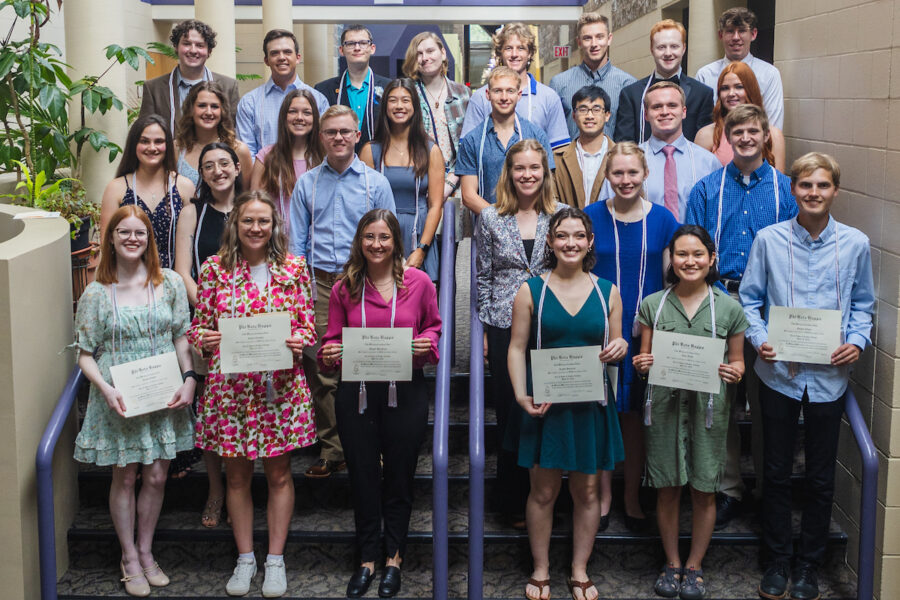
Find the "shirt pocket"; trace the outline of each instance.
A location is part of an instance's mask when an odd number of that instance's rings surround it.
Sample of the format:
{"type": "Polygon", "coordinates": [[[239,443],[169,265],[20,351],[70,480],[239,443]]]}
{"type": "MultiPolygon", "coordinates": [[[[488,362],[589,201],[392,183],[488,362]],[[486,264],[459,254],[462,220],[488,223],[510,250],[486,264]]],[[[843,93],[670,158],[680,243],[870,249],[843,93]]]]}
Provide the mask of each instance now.
{"type": "Polygon", "coordinates": [[[658,322],[656,323],[655,330],[660,331],[675,332],[678,325],[680,321],[673,319],[664,319],[660,318],[658,322]]]}
{"type": "MultiPolygon", "coordinates": [[[[719,323],[716,323],[716,337],[722,339],[727,339],[728,335],[728,329],[723,325],[719,323]]],[[[712,337],[712,323],[705,323],[702,327],[703,332],[705,337],[712,337]]]]}

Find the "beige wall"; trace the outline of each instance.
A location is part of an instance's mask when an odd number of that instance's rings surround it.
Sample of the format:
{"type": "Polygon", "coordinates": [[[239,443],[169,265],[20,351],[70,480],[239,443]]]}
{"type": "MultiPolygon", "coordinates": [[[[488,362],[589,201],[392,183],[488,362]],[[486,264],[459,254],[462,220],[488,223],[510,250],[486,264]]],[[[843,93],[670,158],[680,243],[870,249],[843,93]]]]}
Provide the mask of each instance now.
{"type": "MultiPolygon", "coordinates": [[[[900,2],[852,0],[835,1],[795,0],[777,2],[775,53],[777,66],[781,69],[786,99],[785,133],[789,160],[809,150],[833,153],[842,165],[842,190],[833,210],[836,218],[862,230],[870,237],[878,300],[876,323],[873,333],[874,348],[866,350],[855,373],[853,386],[876,445],[880,460],[876,578],[876,596],[883,600],[900,597],[900,384],[898,353],[898,306],[900,302],[900,100],[900,24],[900,2]]],[[[858,545],[860,459],[847,424],[842,433],[837,476],[835,516],[852,537],[847,561],[855,568],[858,545]]]]}
{"type": "MultiPolygon", "coordinates": [[[[0,453],[4,458],[0,465],[0,537],[8,551],[0,565],[0,579],[3,583],[3,597],[14,600],[39,598],[35,456],[40,437],[73,365],[72,355],[64,349],[72,340],[71,275],[68,226],[61,218],[13,223],[12,214],[26,209],[0,205],[0,381],[5,382],[0,388],[0,453]]],[[[78,505],[76,476],[77,470],[72,459],[75,421],[72,417],[60,440],[54,460],[55,508],[58,574],[65,572],[69,561],[66,534],[78,505]]]]}

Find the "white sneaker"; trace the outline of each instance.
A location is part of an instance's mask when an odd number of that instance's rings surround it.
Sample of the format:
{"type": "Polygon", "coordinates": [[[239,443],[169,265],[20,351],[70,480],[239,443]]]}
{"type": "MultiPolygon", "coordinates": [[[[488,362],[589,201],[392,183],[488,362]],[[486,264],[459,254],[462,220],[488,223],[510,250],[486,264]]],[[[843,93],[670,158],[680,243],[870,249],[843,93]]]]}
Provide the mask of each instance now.
{"type": "Polygon", "coordinates": [[[262,586],[262,595],[266,598],[277,598],[283,596],[286,592],[286,569],[283,560],[281,561],[267,561],[265,564],[265,575],[264,582],[262,586]]]}
{"type": "Polygon", "coordinates": [[[243,596],[249,592],[251,581],[257,571],[257,567],[255,559],[251,558],[244,558],[238,557],[236,565],[233,574],[226,585],[226,591],[229,596],[243,596]]]}

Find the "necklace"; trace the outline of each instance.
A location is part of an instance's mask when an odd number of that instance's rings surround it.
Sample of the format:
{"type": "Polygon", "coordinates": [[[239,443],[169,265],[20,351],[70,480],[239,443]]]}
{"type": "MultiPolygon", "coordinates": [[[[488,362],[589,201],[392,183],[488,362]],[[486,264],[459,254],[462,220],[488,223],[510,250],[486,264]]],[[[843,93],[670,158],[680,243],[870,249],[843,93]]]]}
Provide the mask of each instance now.
{"type": "Polygon", "coordinates": [[[446,79],[443,79],[441,88],[437,95],[432,94],[431,90],[427,86],[423,86],[425,89],[427,95],[434,103],[434,108],[438,109],[440,105],[440,97],[443,96],[445,89],[446,91],[447,84],[446,79]]]}

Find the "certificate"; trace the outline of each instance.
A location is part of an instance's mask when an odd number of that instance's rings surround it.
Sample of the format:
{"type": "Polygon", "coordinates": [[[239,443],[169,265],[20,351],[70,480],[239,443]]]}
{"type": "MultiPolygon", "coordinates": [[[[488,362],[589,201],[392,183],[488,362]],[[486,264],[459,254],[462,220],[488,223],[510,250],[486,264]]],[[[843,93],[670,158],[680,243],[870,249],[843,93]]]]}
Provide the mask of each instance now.
{"type": "Polygon", "coordinates": [[[815,309],[772,306],[769,311],[768,342],[776,352],[775,360],[819,364],[831,364],[831,355],[841,344],[841,311],[833,309],[815,309]]]}
{"type": "Polygon", "coordinates": [[[366,327],[362,328],[344,327],[342,331],[343,354],[342,359],[342,381],[410,381],[412,377],[412,328],[407,327],[389,328],[366,327]]]}
{"type": "Polygon", "coordinates": [[[531,361],[534,404],[551,403],[599,402],[605,399],[606,391],[603,379],[603,363],[598,359],[603,346],[592,346],[570,347],[536,350],[530,350],[531,361]]]}
{"type": "Polygon", "coordinates": [[[719,393],[722,382],[718,373],[719,364],[722,364],[726,348],[726,339],[689,335],[656,330],[653,333],[652,348],[653,363],[649,372],[649,384],[707,393],[719,393]]]}
{"type": "Polygon", "coordinates": [[[253,316],[240,318],[219,318],[218,329],[222,336],[220,344],[220,369],[222,373],[240,373],[289,369],[293,367],[293,354],[286,344],[286,340],[291,337],[290,313],[285,312],[259,313],[253,316]]]}
{"type": "Polygon", "coordinates": [[[168,403],[172,400],[176,391],[182,386],[183,381],[175,351],[109,367],[114,386],[122,395],[125,406],[125,416],[129,418],[167,408],[168,403]]]}

